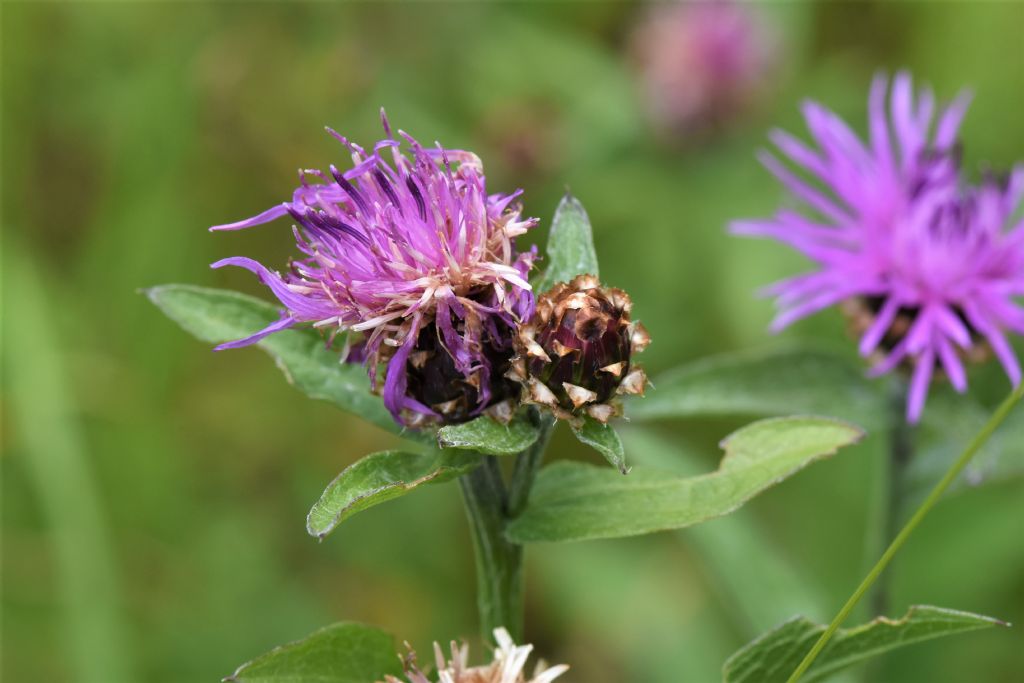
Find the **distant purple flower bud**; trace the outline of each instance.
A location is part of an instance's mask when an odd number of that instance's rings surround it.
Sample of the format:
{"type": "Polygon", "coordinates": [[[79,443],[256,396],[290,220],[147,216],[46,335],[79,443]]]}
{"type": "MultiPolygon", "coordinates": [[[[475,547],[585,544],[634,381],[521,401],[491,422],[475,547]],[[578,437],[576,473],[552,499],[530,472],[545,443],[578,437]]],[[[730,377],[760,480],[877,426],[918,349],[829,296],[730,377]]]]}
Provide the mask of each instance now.
{"type": "Polygon", "coordinates": [[[776,61],[777,44],[771,29],[750,4],[731,0],[708,0],[696,2],[679,1],[654,5],[632,36],[633,52],[639,64],[647,107],[656,125],[666,132],[678,135],[697,133],[736,115],[753,102],[776,61]]]}
{"type": "Polygon", "coordinates": [[[580,275],[567,284],[560,283],[538,297],[536,313],[529,323],[521,326],[515,343],[518,354],[513,361],[510,376],[524,386],[524,402],[546,406],[558,418],[578,423],[584,414],[604,423],[621,412],[618,396],[643,394],[647,381],[644,371],[636,365],[632,354],[642,351],[651,341],[644,327],[630,318],[632,302],[623,290],[603,287],[593,275],[580,275]]]}
{"type": "Polygon", "coordinates": [[[1024,220],[1011,225],[1024,196],[1024,167],[1019,167],[1003,182],[988,180],[978,187],[963,189],[959,180],[957,132],[970,99],[965,94],[937,113],[932,91],[922,90],[915,98],[909,74],[897,74],[886,109],[887,79],[876,77],[869,100],[869,141],[865,145],[836,115],[812,101],[803,107],[807,124],[820,149],[814,150],[779,130],[771,137],[782,152],[816,182],[807,181],[766,152],[762,161],[810,211],[780,210],[773,219],[734,222],[733,232],[777,239],[816,262],[817,270],[774,284],[767,292],[776,296],[780,311],[772,327],[776,330],[832,305],[842,304],[860,335],[860,353],[877,358],[873,373],[882,374],[901,366],[912,370],[906,416],[911,423],[919,420],[934,372],[941,371],[959,392],[968,386],[963,362],[993,351],[1015,386],[1021,381],[1021,369],[1004,332],[1024,333],[1024,310],[1014,299],[1024,294],[1024,220]]]}
{"type": "Polygon", "coordinates": [[[248,228],[289,214],[298,226],[293,231],[303,258],[292,262],[288,273],[277,273],[246,257],[222,259],[212,266],[236,265],[254,272],[285,306],[280,321],[249,337],[217,348],[232,348],[253,343],[269,334],[297,323],[309,323],[332,334],[342,330],[362,335],[350,345],[350,360],[365,361],[375,390],[382,390],[385,404],[398,422],[414,427],[429,422],[458,422],[476,416],[513,395],[516,389],[505,377],[512,352],[513,328],[533,313],[534,298],[526,279],[535,252],[517,253],[513,239],[536,225],[536,218],[521,219],[517,193],[487,195],[480,159],[468,151],[425,148],[401,130],[396,140],[382,115],[387,136],[369,152],[331,131],[352,153],[352,168],[343,171],[332,166],[329,174],[314,170],[303,171],[292,200],[248,220],[212,228],[217,231],[248,228]],[[383,384],[378,383],[377,370],[386,365],[383,384]]]}

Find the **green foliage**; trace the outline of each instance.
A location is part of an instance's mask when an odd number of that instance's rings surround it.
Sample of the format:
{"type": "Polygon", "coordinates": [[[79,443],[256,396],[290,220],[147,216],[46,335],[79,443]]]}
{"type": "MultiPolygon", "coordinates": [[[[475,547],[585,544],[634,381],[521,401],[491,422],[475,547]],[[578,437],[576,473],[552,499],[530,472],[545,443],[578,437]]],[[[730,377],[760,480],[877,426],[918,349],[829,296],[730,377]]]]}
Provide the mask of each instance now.
{"type": "MultiPolygon", "coordinates": [[[[309,397],[328,401],[387,430],[415,440],[423,440],[418,432],[403,431],[384,407],[380,398],[370,393],[366,373],[360,365],[340,363],[338,354],[327,349],[323,340],[316,332],[306,329],[289,329],[270,335],[256,344],[272,357],[289,382],[309,397]]],[[[236,292],[189,285],[171,284],[149,288],[145,293],[165,314],[188,332],[202,341],[215,344],[242,338],[259,330],[278,319],[278,308],[261,300],[236,292]]]]}
{"type": "MultiPolygon", "coordinates": [[[[990,416],[990,411],[971,396],[958,394],[947,386],[934,388],[929,397],[927,407],[916,435],[920,450],[908,465],[907,478],[908,494],[914,497],[924,496],[964,448],[971,436],[981,429],[990,416]]],[[[954,486],[959,489],[1020,478],[1024,477],[1024,414],[1018,411],[1009,416],[999,431],[995,433],[954,486]]]]}
{"type": "Polygon", "coordinates": [[[544,292],[558,282],[566,282],[581,274],[588,274],[599,276],[598,262],[589,218],[581,203],[573,195],[566,194],[559,204],[553,218],[546,248],[548,263],[542,278],[534,285],[537,293],[544,292]]]}
{"type": "Polygon", "coordinates": [[[470,471],[479,465],[481,456],[475,453],[444,449],[430,454],[387,451],[371,454],[350,465],[331,482],[307,516],[307,533],[321,539],[335,529],[341,522],[360,511],[405,494],[424,484],[445,482],[470,471]]]}
{"type": "Polygon", "coordinates": [[[629,473],[630,468],[626,466],[624,447],[619,435],[611,425],[598,421],[586,415],[583,423],[579,428],[573,427],[573,432],[577,439],[597,451],[624,475],[629,473]]]}
{"type": "Polygon", "coordinates": [[[341,622],[319,630],[304,639],[277,648],[239,667],[234,674],[224,679],[226,683],[368,683],[382,679],[386,674],[401,675],[402,669],[392,637],[379,629],[352,622],[341,622]]]}
{"type": "MultiPolygon", "coordinates": [[[[822,680],[843,669],[894,649],[944,636],[998,626],[1008,626],[1004,622],[980,615],[931,606],[913,606],[899,621],[881,617],[861,626],[837,631],[833,639],[801,680],[807,683],[822,680]]],[[[761,636],[731,656],[722,669],[724,683],[784,683],[826,628],[803,617],[796,617],[761,636]]]]}
{"type": "MultiPolygon", "coordinates": [[[[840,416],[873,431],[889,429],[892,418],[891,396],[887,396],[885,380],[870,381],[864,377],[864,366],[833,353],[815,348],[791,348],[722,354],[681,366],[654,378],[655,389],[643,400],[628,403],[628,417],[637,421],[679,418],[769,416],[804,413],[840,416]]],[[[957,456],[967,441],[987,420],[990,412],[969,395],[957,394],[942,385],[932,388],[925,413],[914,437],[919,453],[910,464],[908,474],[910,493],[923,494],[957,456]]],[[[1011,416],[1002,432],[994,437],[958,485],[976,485],[1024,476],[1024,449],[1015,447],[1024,432],[1024,418],[1011,416]]]]}
{"type": "MultiPolygon", "coordinates": [[[[718,595],[722,611],[728,613],[743,638],[752,638],[775,625],[782,616],[790,614],[819,614],[825,611],[827,602],[822,594],[820,578],[802,568],[766,531],[767,523],[748,508],[716,520],[680,531],[677,535],[703,567],[702,574],[709,578],[718,595]],[[751,571],[749,557],[757,557],[756,570],[751,571]]],[[[636,466],[659,468],[677,475],[696,476],[706,469],[699,454],[680,440],[666,438],[652,429],[630,426],[619,430],[636,466]]]]}
{"type": "Polygon", "coordinates": [[[490,455],[515,455],[527,449],[536,442],[540,434],[539,427],[531,422],[526,415],[520,413],[509,424],[503,424],[486,415],[462,424],[444,426],[438,431],[437,440],[441,448],[467,449],[490,455]]]}
{"type": "Polygon", "coordinates": [[[834,354],[807,348],[724,354],[697,361],[660,375],[653,380],[654,389],[644,400],[630,403],[628,413],[631,418],[639,420],[712,416],[770,416],[802,413],[839,416],[871,429],[886,425],[885,396],[878,382],[872,383],[864,378],[863,369],[834,354]]]}
{"type": "Polygon", "coordinates": [[[636,470],[627,478],[602,469],[576,463],[559,462],[542,469],[525,512],[510,524],[507,535],[515,542],[564,541],[627,536],[689,526],[733,511],[755,495],[793,474],[814,461],[833,454],[838,448],[856,443],[864,435],[860,429],[847,423],[825,418],[793,417],[762,420],[741,429],[722,441],[725,454],[718,471],[689,479],[660,472],[636,470]]]}

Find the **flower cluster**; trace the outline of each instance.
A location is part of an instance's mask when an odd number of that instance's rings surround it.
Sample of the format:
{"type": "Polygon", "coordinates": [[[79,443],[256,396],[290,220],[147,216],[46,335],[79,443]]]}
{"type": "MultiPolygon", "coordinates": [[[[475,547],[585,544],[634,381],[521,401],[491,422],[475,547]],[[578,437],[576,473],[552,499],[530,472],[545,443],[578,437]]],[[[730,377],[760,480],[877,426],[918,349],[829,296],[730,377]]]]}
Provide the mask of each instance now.
{"type": "Polygon", "coordinates": [[[959,392],[968,385],[963,361],[995,353],[1014,386],[1021,381],[1021,368],[1004,333],[1024,333],[1024,309],[1013,299],[1024,294],[1024,221],[1013,223],[1024,196],[1024,166],[1003,178],[988,177],[978,186],[967,186],[961,177],[957,133],[970,99],[964,94],[937,113],[932,91],[914,92],[909,74],[899,73],[891,84],[881,75],[874,80],[869,99],[869,140],[864,144],[836,115],[813,101],[803,106],[806,122],[819,148],[814,150],[781,130],[773,133],[772,140],[789,159],[815,180],[809,182],[765,151],[760,160],[811,212],[781,210],[771,219],[734,222],[734,232],[776,239],[799,251],[817,264],[815,271],[785,280],[766,290],[777,297],[780,312],[773,325],[775,330],[832,305],[842,304],[860,335],[860,353],[876,357],[875,375],[903,366],[911,371],[906,417],[912,422],[919,420],[933,375],[940,371],[959,392]]]}
{"type": "MultiPolygon", "coordinates": [[[[328,173],[306,169],[291,200],[246,220],[211,229],[236,231],[289,215],[296,224],[294,236],[302,258],[292,261],[287,272],[278,273],[247,257],[232,257],[214,263],[213,268],[235,265],[254,272],[285,307],[279,320],[246,338],[220,345],[218,349],[242,347],[301,322],[327,332],[329,341],[345,331],[348,360],[365,362],[374,390],[381,391],[385,405],[400,424],[411,427],[462,422],[485,413],[502,420],[510,419],[524,392],[512,363],[522,331],[550,324],[572,326],[572,314],[550,317],[565,284],[546,297],[538,319],[534,318],[536,298],[527,279],[536,251],[517,252],[513,240],[537,224],[537,219],[521,217],[519,194],[488,194],[480,160],[470,152],[424,147],[403,131],[394,136],[382,112],[386,138],[367,151],[330,130],[351,152],[353,166],[344,172],[331,165],[328,173]]],[[[629,323],[629,298],[619,290],[602,290],[596,281],[588,285],[587,303],[608,309],[598,315],[595,307],[578,313],[591,316],[606,338],[597,342],[597,356],[587,350],[593,340],[581,337],[572,353],[582,354],[568,376],[559,371],[544,378],[559,377],[555,392],[565,393],[564,382],[577,384],[570,402],[555,414],[565,416],[586,402],[588,412],[606,421],[614,412],[607,402],[621,382],[624,393],[640,393],[644,378],[628,368],[635,326],[629,323]]],[[[571,346],[572,342],[557,330],[549,336],[571,346]]]]}
{"type": "MultiPolygon", "coordinates": [[[[490,664],[479,667],[468,667],[468,646],[464,644],[460,646],[453,641],[450,646],[451,657],[447,660],[439,644],[435,643],[434,650],[438,683],[550,683],[569,669],[568,665],[560,665],[548,668],[543,661],[538,662],[532,677],[527,680],[525,671],[526,663],[532,651],[532,645],[516,646],[508,632],[500,627],[493,632],[498,646],[494,652],[494,659],[490,664]]],[[[415,653],[411,651],[404,661],[408,683],[432,683],[430,679],[418,668],[415,653]]],[[[399,679],[387,675],[385,683],[404,683],[399,679]]]]}
{"type": "Polygon", "coordinates": [[[317,170],[305,170],[291,200],[250,219],[212,228],[218,230],[245,229],[289,214],[296,224],[295,240],[304,257],[292,262],[288,273],[276,273],[250,258],[235,257],[216,262],[213,267],[232,265],[252,270],[286,307],[280,320],[251,336],[219,347],[232,348],[251,344],[276,331],[307,321],[333,335],[340,330],[363,335],[357,347],[378,390],[377,368],[386,366],[382,391],[385,404],[399,422],[414,427],[429,421],[457,422],[499,407],[516,393],[516,386],[504,377],[511,354],[512,330],[533,313],[534,298],[526,278],[535,254],[517,252],[512,240],[537,224],[536,218],[521,219],[518,194],[487,194],[480,159],[466,151],[426,148],[400,130],[396,139],[382,113],[386,137],[369,152],[330,130],[352,153],[352,168],[343,172],[331,165],[329,175],[317,170]],[[403,140],[410,152],[402,153],[403,140]]]}

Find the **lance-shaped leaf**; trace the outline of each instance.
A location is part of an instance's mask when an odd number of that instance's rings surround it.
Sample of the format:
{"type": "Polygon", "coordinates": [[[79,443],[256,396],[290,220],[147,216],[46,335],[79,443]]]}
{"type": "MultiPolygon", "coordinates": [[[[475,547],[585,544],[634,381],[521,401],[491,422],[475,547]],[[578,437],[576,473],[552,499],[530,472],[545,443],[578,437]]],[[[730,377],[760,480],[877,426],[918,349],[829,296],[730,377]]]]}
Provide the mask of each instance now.
{"type": "MultiPolygon", "coordinates": [[[[339,354],[326,348],[324,340],[314,331],[307,329],[289,329],[272,334],[255,344],[273,358],[290,383],[311,398],[326,400],[387,430],[418,441],[427,439],[417,432],[403,431],[384,407],[380,398],[370,393],[365,369],[361,365],[340,363],[339,354]]],[[[146,291],[147,296],[170,318],[201,341],[214,344],[245,337],[277,320],[279,316],[278,308],[261,300],[235,292],[189,285],[172,284],[154,287],[146,291]]]]}
{"type": "MultiPolygon", "coordinates": [[[[997,626],[1008,626],[1004,622],[981,615],[930,606],[913,606],[899,621],[882,617],[857,627],[838,630],[832,640],[801,679],[805,683],[823,680],[842,669],[897,648],[944,636],[997,626]]],[[[733,654],[723,666],[723,680],[727,683],[784,683],[826,628],[803,617],[797,617],[768,632],[733,654]]]]}
{"type": "Polygon", "coordinates": [[[537,441],[540,433],[539,427],[533,424],[526,415],[520,414],[507,424],[503,424],[486,415],[461,424],[445,426],[438,430],[438,445],[443,448],[467,449],[490,455],[513,455],[523,452],[537,441]]]}
{"type": "Polygon", "coordinates": [[[425,454],[394,451],[383,451],[366,456],[343,470],[329,485],[307,516],[307,533],[321,539],[336,528],[342,521],[365,509],[402,495],[424,484],[448,481],[475,468],[482,458],[478,453],[455,450],[444,450],[425,454]]]}
{"type": "Polygon", "coordinates": [[[535,285],[535,292],[544,292],[558,282],[567,282],[576,276],[582,274],[590,274],[599,277],[597,255],[593,242],[592,230],[589,218],[581,203],[568,193],[561,201],[555,212],[549,234],[546,251],[548,263],[542,278],[535,285]]]}
{"type": "Polygon", "coordinates": [[[383,679],[386,674],[401,676],[401,668],[392,636],[378,629],[357,623],[343,622],[326,627],[301,640],[277,648],[239,667],[234,674],[224,679],[225,683],[368,683],[383,679]]]}
{"type": "Polygon", "coordinates": [[[725,455],[718,471],[697,477],[681,477],[662,472],[636,469],[627,478],[603,468],[563,461],[554,463],[541,471],[527,507],[521,516],[511,522],[507,534],[514,542],[563,541],[629,536],[688,526],[729,513],[765,489],[780,482],[809,464],[834,453],[837,449],[857,442],[864,434],[858,427],[838,420],[816,417],[790,417],[763,420],[744,427],[722,441],[725,455]]]}
{"type": "Polygon", "coordinates": [[[577,439],[600,453],[608,462],[619,470],[624,475],[629,473],[630,469],[625,463],[625,456],[623,443],[614,428],[606,423],[600,423],[587,415],[579,428],[573,427],[573,432],[577,439]]]}
{"type": "Polygon", "coordinates": [[[831,415],[850,420],[871,429],[885,426],[887,404],[881,383],[865,380],[863,368],[834,354],[813,349],[790,349],[765,353],[761,351],[719,355],[680,367],[656,377],[651,383],[656,389],[648,393],[644,400],[629,403],[627,415],[636,420],[716,416],[777,416],[801,413],[831,415]]]}

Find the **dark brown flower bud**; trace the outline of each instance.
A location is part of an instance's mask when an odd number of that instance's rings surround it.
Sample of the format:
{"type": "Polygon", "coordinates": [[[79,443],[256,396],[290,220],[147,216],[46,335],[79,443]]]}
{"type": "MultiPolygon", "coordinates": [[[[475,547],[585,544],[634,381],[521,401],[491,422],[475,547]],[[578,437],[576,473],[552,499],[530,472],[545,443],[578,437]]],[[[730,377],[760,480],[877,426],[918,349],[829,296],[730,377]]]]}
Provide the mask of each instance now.
{"type": "Polygon", "coordinates": [[[623,290],[602,287],[598,279],[590,275],[580,275],[567,284],[559,282],[549,291],[538,296],[535,314],[528,324],[521,326],[515,342],[516,355],[509,376],[524,386],[524,401],[549,407],[556,417],[579,424],[584,414],[604,423],[622,412],[617,396],[627,394],[642,395],[647,381],[643,370],[632,363],[632,355],[648,346],[650,338],[643,326],[630,320],[631,300],[623,290]]]}

